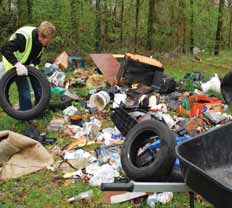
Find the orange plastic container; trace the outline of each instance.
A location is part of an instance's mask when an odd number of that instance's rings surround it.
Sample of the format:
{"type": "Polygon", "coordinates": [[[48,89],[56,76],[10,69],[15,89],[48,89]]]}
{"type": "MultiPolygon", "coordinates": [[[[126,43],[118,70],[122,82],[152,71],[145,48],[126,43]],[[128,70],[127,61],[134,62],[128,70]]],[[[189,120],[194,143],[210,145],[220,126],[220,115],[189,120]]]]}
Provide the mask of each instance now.
{"type": "MultiPolygon", "coordinates": [[[[215,97],[210,97],[202,95],[197,95],[193,96],[189,96],[189,103],[191,107],[191,109],[189,110],[184,109],[182,105],[180,105],[177,109],[177,114],[179,115],[183,114],[187,115],[186,114],[191,117],[196,116],[198,116],[204,112],[221,112],[222,110],[222,100],[219,99],[215,97]]],[[[180,97],[180,100],[184,99],[182,98],[184,97],[180,97]]]]}

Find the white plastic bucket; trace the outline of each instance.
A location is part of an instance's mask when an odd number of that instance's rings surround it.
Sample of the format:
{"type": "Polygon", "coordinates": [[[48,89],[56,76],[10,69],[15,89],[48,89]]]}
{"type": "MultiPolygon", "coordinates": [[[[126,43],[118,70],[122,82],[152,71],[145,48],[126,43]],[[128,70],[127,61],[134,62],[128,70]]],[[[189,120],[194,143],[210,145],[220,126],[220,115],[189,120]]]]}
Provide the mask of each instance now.
{"type": "Polygon", "coordinates": [[[110,97],[108,93],[105,91],[101,91],[97,93],[90,96],[89,103],[90,107],[95,107],[100,111],[102,111],[110,101],[110,97]]]}

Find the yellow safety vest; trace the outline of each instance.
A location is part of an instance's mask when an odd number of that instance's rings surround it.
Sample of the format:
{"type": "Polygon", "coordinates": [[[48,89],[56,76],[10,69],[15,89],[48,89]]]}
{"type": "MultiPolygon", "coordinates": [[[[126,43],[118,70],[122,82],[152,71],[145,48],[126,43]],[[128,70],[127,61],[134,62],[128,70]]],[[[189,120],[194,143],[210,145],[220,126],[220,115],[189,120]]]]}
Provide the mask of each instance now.
{"type": "MultiPolygon", "coordinates": [[[[14,54],[18,61],[20,61],[22,64],[26,63],[27,60],[31,52],[32,48],[32,32],[35,28],[36,27],[29,26],[25,26],[20,28],[10,37],[10,40],[12,40],[16,37],[16,33],[21,34],[25,37],[26,41],[26,43],[25,50],[22,52],[18,51],[14,52],[14,54]]],[[[14,67],[3,55],[3,61],[4,67],[6,71],[14,67]]],[[[44,48],[43,48],[39,55],[42,53],[44,48]]]]}

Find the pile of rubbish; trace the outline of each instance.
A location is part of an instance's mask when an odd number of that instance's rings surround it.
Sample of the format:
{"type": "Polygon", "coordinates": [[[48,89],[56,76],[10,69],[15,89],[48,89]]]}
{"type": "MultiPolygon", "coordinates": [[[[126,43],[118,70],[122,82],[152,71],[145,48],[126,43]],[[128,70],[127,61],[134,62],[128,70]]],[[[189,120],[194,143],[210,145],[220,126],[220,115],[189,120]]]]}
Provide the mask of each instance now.
{"type": "MultiPolygon", "coordinates": [[[[22,151],[12,152],[11,156],[5,157],[5,168],[1,168],[0,178],[5,180],[33,172],[39,168],[31,168],[24,164],[26,168],[21,168],[21,174],[19,168],[15,167],[16,174],[9,174],[9,167],[12,161],[12,155],[18,154],[27,148],[28,155],[37,144],[53,144],[50,154],[45,148],[36,150],[43,160],[40,169],[46,167],[53,171],[61,171],[67,185],[76,180],[83,180],[94,186],[99,186],[103,183],[128,180],[127,176],[121,162],[121,150],[128,135],[131,135],[134,127],[146,121],[153,120],[159,121],[174,135],[177,143],[184,141],[218,126],[226,124],[232,120],[232,116],[226,113],[232,98],[229,81],[232,75],[227,74],[222,81],[217,75],[207,80],[201,72],[194,72],[186,74],[178,83],[173,77],[166,75],[163,65],[158,61],[152,58],[128,53],[124,55],[100,54],[90,54],[95,67],[86,67],[86,63],[82,57],[69,56],[64,52],[52,63],[45,63],[43,71],[52,86],[51,89],[53,102],[50,107],[54,112],[54,116],[47,126],[47,132],[56,132],[62,137],[57,139],[65,139],[71,143],[62,148],[56,145],[56,139],[50,140],[46,143],[41,142],[42,135],[37,134],[34,138],[27,133],[24,139],[29,137],[33,139],[33,145],[22,146],[22,151]],[[53,157],[60,158],[53,161],[53,157]],[[44,158],[46,154],[49,159],[44,158]]],[[[148,197],[148,205],[154,207],[154,200],[165,204],[173,198],[173,193],[155,193],[148,197]]],[[[115,198],[116,193],[106,202],[115,203],[120,202],[147,195],[147,193],[130,193],[130,196],[115,198]]],[[[93,194],[91,190],[66,200],[70,202],[85,198],[90,198],[93,194]]],[[[4,132],[3,137],[7,135],[12,139],[11,133],[4,132]]],[[[174,167],[180,168],[177,160],[174,167]]],[[[23,161],[18,158],[17,164],[23,161]]],[[[0,140],[0,145],[6,140],[0,140]]]]}

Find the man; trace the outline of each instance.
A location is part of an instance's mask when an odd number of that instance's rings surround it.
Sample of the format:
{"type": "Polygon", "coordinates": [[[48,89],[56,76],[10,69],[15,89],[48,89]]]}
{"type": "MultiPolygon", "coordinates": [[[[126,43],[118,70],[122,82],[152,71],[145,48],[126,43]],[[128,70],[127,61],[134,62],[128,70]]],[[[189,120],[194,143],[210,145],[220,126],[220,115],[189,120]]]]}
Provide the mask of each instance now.
{"type": "MultiPolygon", "coordinates": [[[[19,97],[19,106],[20,110],[28,110],[32,108],[32,105],[30,91],[30,84],[26,76],[28,75],[28,71],[25,65],[30,65],[37,66],[40,62],[41,57],[45,48],[52,42],[56,35],[56,29],[54,25],[47,21],[43,21],[38,28],[29,26],[25,26],[19,29],[11,36],[9,41],[3,46],[1,50],[3,57],[2,63],[0,61],[0,66],[6,71],[15,67],[18,76],[15,81],[17,86],[19,97]]],[[[39,101],[41,93],[41,89],[39,83],[35,78],[31,76],[30,79],[31,85],[34,91],[35,97],[35,104],[39,101]]]]}

